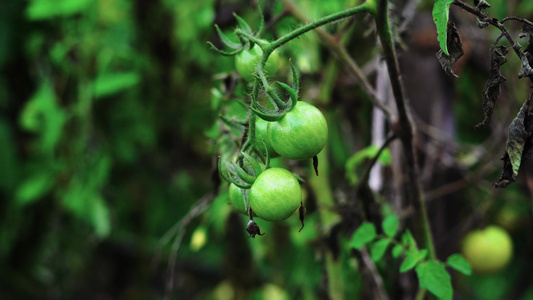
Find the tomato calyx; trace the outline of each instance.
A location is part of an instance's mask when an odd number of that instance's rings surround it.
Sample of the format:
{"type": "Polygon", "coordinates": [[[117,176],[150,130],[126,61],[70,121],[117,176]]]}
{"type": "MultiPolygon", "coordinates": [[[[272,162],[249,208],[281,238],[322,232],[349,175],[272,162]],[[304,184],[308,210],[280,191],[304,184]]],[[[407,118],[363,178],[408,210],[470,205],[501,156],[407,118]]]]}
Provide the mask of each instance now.
{"type": "MultiPolygon", "coordinates": [[[[298,101],[299,83],[299,77],[297,71],[291,59],[290,63],[293,81],[292,87],[282,82],[276,82],[282,89],[286,91],[289,96],[289,99],[285,101],[281,100],[272,87],[268,86],[269,87],[265,90],[267,97],[272,105],[276,109],[269,109],[259,104],[254,94],[252,98],[252,104],[250,108],[256,115],[265,120],[271,122],[280,120],[290,111],[295,107],[298,101]]],[[[263,86],[267,86],[265,82],[263,86]]]]}
{"type": "Polygon", "coordinates": [[[266,153],[266,164],[262,166],[256,159],[246,152],[241,152],[236,162],[231,161],[225,164],[226,168],[222,169],[222,160],[219,156],[218,167],[219,173],[224,180],[233,184],[242,189],[250,189],[252,185],[260,174],[269,167],[269,160],[268,149],[263,141],[266,153]]]}
{"type": "Polygon", "coordinates": [[[259,39],[263,32],[265,27],[264,17],[262,11],[260,4],[258,7],[260,18],[260,22],[258,31],[254,33],[248,23],[243,19],[235,13],[233,14],[238,24],[238,28],[235,32],[238,39],[239,39],[240,43],[236,43],[229,39],[215,23],[216,30],[218,34],[223,45],[231,50],[227,51],[219,49],[211,42],[207,42],[211,49],[222,55],[227,56],[233,56],[245,50],[252,49],[256,43],[260,46],[264,47],[266,43],[259,39]]]}

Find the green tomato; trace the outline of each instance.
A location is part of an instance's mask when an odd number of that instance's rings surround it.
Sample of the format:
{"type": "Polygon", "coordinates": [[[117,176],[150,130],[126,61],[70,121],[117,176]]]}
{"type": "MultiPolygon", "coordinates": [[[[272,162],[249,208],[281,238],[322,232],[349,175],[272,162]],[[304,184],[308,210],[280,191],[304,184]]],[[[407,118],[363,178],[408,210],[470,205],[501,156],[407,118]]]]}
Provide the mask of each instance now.
{"type": "Polygon", "coordinates": [[[247,214],[246,209],[244,198],[242,192],[248,192],[236,186],[235,184],[231,183],[229,187],[229,194],[230,202],[233,208],[238,212],[242,214],[247,214]]]}
{"type": "MultiPolygon", "coordinates": [[[[262,49],[256,44],[255,44],[253,48],[249,50],[244,50],[235,56],[235,65],[238,72],[246,81],[252,81],[254,78],[253,74],[262,57],[263,53],[262,49]]],[[[279,56],[278,51],[274,50],[269,57],[265,66],[264,70],[267,76],[272,76],[277,70],[279,62],[279,56]]]]}
{"type": "Polygon", "coordinates": [[[482,230],[476,230],[472,231],[465,236],[462,246],[462,252],[465,258],[471,265],[475,273],[486,274],[495,273],[505,268],[511,259],[513,246],[512,241],[508,233],[503,229],[497,226],[489,226],[482,230]]]}
{"type": "Polygon", "coordinates": [[[268,126],[268,137],[272,146],[276,152],[283,157],[297,160],[308,159],[318,154],[324,147],[327,140],[328,130],[327,123],[325,118],[318,108],[305,102],[298,101],[294,108],[290,111],[280,120],[276,122],[270,122],[268,126]]]}
{"type": "Polygon", "coordinates": [[[259,217],[265,220],[275,222],[284,220],[291,216],[300,205],[302,198],[302,192],[298,181],[294,175],[286,169],[280,168],[270,168],[261,173],[253,184],[250,189],[249,196],[250,205],[254,213],[259,217]]]}
{"type": "Polygon", "coordinates": [[[270,122],[264,120],[258,117],[257,117],[255,122],[256,128],[256,133],[255,140],[256,146],[264,156],[266,153],[264,148],[263,139],[264,141],[266,146],[268,150],[269,156],[271,158],[279,157],[279,155],[274,149],[271,144],[269,139],[268,138],[268,125],[270,122]]]}

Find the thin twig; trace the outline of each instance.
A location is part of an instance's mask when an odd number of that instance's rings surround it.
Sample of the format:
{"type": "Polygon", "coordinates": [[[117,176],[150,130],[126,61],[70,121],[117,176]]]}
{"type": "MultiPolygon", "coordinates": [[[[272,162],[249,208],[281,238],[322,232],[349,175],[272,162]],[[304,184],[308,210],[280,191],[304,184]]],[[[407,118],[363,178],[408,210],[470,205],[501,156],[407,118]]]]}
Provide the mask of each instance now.
{"type": "Polygon", "coordinates": [[[368,185],[368,181],[370,176],[371,170],[378,160],[381,154],[390,143],[398,137],[397,135],[391,132],[392,133],[389,133],[386,139],[374,157],[368,162],[364,172],[359,183],[357,187],[357,195],[364,185],[368,185]]]}
{"type": "Polygon", "coordinates": [[[519,58],[522,58],[523,54],[520,49],[522,47],[517,43],[515,42],[503,24],[497,18],[493,18],[486,15],[483,11],[473,7],[467,4],[460,0],[454,0],[452,4],[453,4],[478,17],[482,22],[487,22],[493,26],[498,28],[506,38],[519,58]]]}
{"type": "Polygon", "coordinates": [[[365,248],[362,248],[360,251],[362,258],[363,261],[366,266],[370,272],[375,283],[378,291],[379,296],[378,299],[384,300],[388,300],[389,298],[384,286],[384,284],[380,274],[375,265],[370,256],[365,248]]]}
{"type": "Polygon", "coordinates": [[[208,193],[198,200],[195,204],[183,218],[178,221],[168,230],[158,242],[156,246],[155,245],[154,256],[152,262],[153,266],[156,266],[159,262],[161,254],[162,248],[170,241],[172,237],[176,237],[175,238],[172,249],[173,252],[171,257],[171,261],[169,261],[169,269],[174,270],[175,258],[172,262],[172,257],[176,255],[179,249],[179,243],[177,243],[177,238],[185,233],[186,228],[192,220],[205,211],[211,202],[214,198],[214,193],[208,193]]]}
{"type": "MultiPolygon", "coordinates": [[[[378,96],[373,86],[369,82],[363,72],[358,65],[348,53],[345,47],[340,43],[338,39],[321,28],[316,28],[314,31],[325,46],[329,48],[341,63],[347,69],[349,73],[362,87],[365,92],[369,97],[373,105],[383,111],[387,118],[391,119],[392,114],[390,110],[378,96]]],[[[291,0],[281,0],[285,8],[299,21],[303,23],[309,23],[310,21],[295,5],[291,0]]]]}
{"type": "Polygon", "coordinates": [[[530,21],[526,19],[517,17],[509,16],[511,17],[507,17],[501,20],[500,23],[502,23],[502,24],[510,20],[515,21],[521,22],[528,25],[533,27],[533,22],[530,21]]]}
{"type": "Polygon", "coordinates": [[[172,251],[167,269],[167,277],[166,290],[164,299],[169,300],[171,296],[171,293],[173,289],[174,282],[175,266],[176,266],[177,254],[184,236],[185,232],[185,230],[181,230],[176,236],[173,243],[172,247],[172,251]]]}

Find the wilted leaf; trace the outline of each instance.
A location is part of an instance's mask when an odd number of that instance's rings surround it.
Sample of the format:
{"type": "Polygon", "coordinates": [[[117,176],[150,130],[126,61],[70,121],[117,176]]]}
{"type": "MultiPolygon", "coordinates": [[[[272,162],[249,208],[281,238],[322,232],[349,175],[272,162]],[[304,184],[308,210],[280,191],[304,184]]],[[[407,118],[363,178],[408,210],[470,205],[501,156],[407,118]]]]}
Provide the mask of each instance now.
{"type": "Polygon", "coordinates": [[[487,21],[482,21],[478,18],[476,18],[476,23],[478,27],[479,28],[481,29],[486,28],[490,26],[490,23],[487,21]]]}
{"type": "Polygon", "coordinates": [[[491,49],[491,67],[489,77],[483,89],[482,95],[483,101],[482,105],[484,114],[484,120],[480,123],[476,125],[476,129],[477,128],[487,125],[491,120],[495,104],[501,92],[500,84],[506,81],[505,77],[501,75],[500,68],[506,61],[505,57],[509,50],[503,46],[498,46],[491,49]]]}
{"type": "Polygon", "coordinates": [[[487,1],[483,0],[474,0],[474,4],[477,8],[482,9],[490,8],[491,6],[487,1]]]}
{"type": "Polygon", "coordinates": [[[518,76],[519,78],[528,77],[533,75],[533,69],[530,65],[526,55],[523,55],[521,58],[521,71],[520,71],[518,76]]]}
{"type": "Polygon", "coordinates": [[[505,187],[509,184],[515,181],[515,177],[518,173],[521,164],[527,160],[530,157],[533,144],[532,138],[533,128],[533,105],[531,105],[531,95],[530,98],[524,103],[515,119],[511,123],[509,127],[509,136],[506,145],[506,152],[502,158],[503,162],[504,162],[502,174],[499,180],[493,184],[496,187],[505,187]]]}
{"type": "Polygon", "coordinates": [[[447,300],[451,300],[453,295],[453,291],[451,283],[451,278],[445,269],[444,264],[437,261],[429,261],[424,264],[419,264],[416,269],[416,272],[419,279],[419,285],[423,288],[427,288],[430,292],[436,296],[441,299],[447,300]]]}
{"type": "Polygon", "coordinates": [[[375,226],[371,223],[367,222],[365,222],[355,231],[350,241],[350,245],[356,249],[360,249],[365,245],[373,240],[376,236],[376,230],[375,226]]]}
{"type": "Polygon", "coordinates": [[[450,52],[447,55],[442,48],[437,52],[436,56],[443,69],[447,75],[454,77],[458,77],[453,71],[453,66],[458,59],[463,56],[464,52],[462,48],[462,44],[455,25],[451,23],[447,30],[447,50],[450,52]]]}
{"type": "Polygon", "coordinates": [[[454,0],[435,0],[434,6],[432,12],[433,19],[435,24],[436,24],[438,37],[437,36],[441,49],[445,55],[449,55],[447,44],[448,46],[447,40],[448,36],[447,35],[448,30],[447,29],[449,17],[449,9],[451,4],[454,0]]]}

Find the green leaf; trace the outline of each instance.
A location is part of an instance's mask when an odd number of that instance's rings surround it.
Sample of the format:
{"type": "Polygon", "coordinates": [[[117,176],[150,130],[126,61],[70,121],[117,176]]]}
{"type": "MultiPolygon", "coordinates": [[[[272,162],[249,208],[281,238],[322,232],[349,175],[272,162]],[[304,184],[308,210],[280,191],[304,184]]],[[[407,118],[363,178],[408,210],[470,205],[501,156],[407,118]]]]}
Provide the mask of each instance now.
{"type": "Polygon", "coordinates": [[[104,201],[100,196],[95,196],[97,197],[93,200],[92,207],[90,214],[91,221],[96,233],[96,235],[102,238],[108,236],[111,230],[110,214],[107,206],[104,201]]]}
{"type": "Polygon", "coordinates": [[[472,269],[470,264],[466,259],[465,260],[461,254],[454,254],[450,256],[449,256],[446,263],[451,267],[456,270],[466,275],[471,275],[472,273],[472,269]]]}
{"type": "Polygon", "coordinates": [[[96,79],[94,83],[94,97],[99,98],[111,95],[123,91],[132,87],[136,85],[140,82],[140,77],[138,73],[134,72],[124,72],[126,73],[103,74],[99,75],[96,79]]]}
{"type": "Polygon", "coordinates": [[[55,92],[51,83],[44,80],[31,98],[26,104],[19,117],[19,125],[30,132],[40,133],[40,138],[39,140],[42,152],[48,154],[52,154],[62,135],[64,125],[67,120],[66,112],[59,106],[55,92]]]}
{"type": "Polygon", "coordinates": [[[438,34],[437,38],[439,42],[440,46],[444,53],[444,54],[449,55],[447,47],[447,28],[449,17],[449,9],[451,4],[454,0],[435,0],[434,6],[432,11],[433,19],[437,28],[437,34],[438,34]]]}
{"type": "Polygon", "coordinates": [[[424,260],[427,255],[428,251],[426,249],[422,249],[422,250],[418,252],[416,251],[407,251],[406,253],[406,257],[402,263],[400,267],[400,272],[402,273],[408,271],[417,265],[420,261],[424,260]]]}
{"type": "Polygon", "coordinates": [[[88,6],[94,2],[94,0],[32,0],[28,7],[26,11],[26,15],[28,19],[33,20],[41,20],[61,16],[69,16],[77,13],[84,12],[88,6]]]}
{"type": "Polygon", "coordinates": [[[379,261],[382,258],[386,251],[389,244],[390,244],[390,240],[388,239],[381,239],[371,245],[370,247],[370,251],[371,259],[375,262],[379,261]]]}
{"type": "Polygon", "coordinates": [[[400,272],[403,273],[408,271],[412,269],[417,263],[417,252],[413,251],[408,251],[406,254],[406,256],[400,267],[400,272]]]}
{"type": "Polygon", "coordinates": [[[392,250],[392,255],[394,258],[398,258],[403,252],[403,248],[402,245],[396,245],[392,250]]]}
{"type": "Polygon", "coordinates": [[[390,237],[394,237],[396,235],[399,221],[397,216],[395,215],[390,215],[383,221],[382,226],[384,231],[386,235],[390,237]]]}
{"type": "Polygon", "coordinates": [[[350,246],[351,246],[359,250],[360,249],[365,245],[373,240],[376,236],[377,235],[375,226],[371,223],[367,222],[365,222],[355,231],[350,241],[350,246]]]}
{"type": "Polygon", "coordinates": [[[54,174],[49,171],[45,170],[34,174],[28,178],[23,181],[18,187],[15,196],[16,202],[21,205],[26,205],[30,204],[34,202],[47,193],[51,190],[55,183],[55,179],[54,174]]]}
{"type": "Polygon", "coordinates": [[[451,282],[451,278],[445,268],[444,264],[440,262],[436,261],[429,261],[423,264],[419,264],[416,269],[416,271],[419,281],[420,287],[426,288],[433,294],[441,299],[448,300],[452,300],[453,292],[451,282]]]}
{"type": "Polygon", "coordinates": [[[418,249],[416,243],[416,242],[413,237],[409,230],[407,230],[402,236],[402,242],[408,249],[412,250],[416,250],[418,249]]]}

